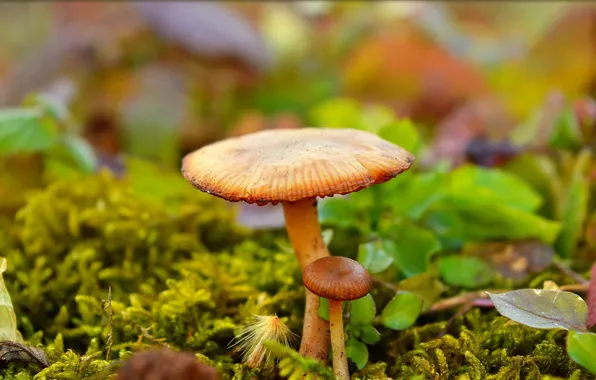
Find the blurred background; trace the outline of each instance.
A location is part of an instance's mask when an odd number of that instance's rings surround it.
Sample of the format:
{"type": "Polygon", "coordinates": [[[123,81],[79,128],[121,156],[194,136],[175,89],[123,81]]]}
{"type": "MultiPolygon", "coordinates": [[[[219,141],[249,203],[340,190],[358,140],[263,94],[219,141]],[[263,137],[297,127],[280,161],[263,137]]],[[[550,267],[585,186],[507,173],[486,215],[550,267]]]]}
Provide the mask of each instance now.
{"type": "MultiPolygon", "coordinates": [[[[596,119],[596,2],[433,2],[413,1],[351,2],[297,1],[293,2],[9,2],[0,4],[0,107],[8,110],[18,107],[39,107],[54,118],[44,124],[52,133],[70,133],[62,142],[89,171],[105,165],[117,173],[125,170],[121,157],[132,154],[177,170],[182,155],[218,139],[269,128],[296,128],[304,126],[340,126],[357,104],[364,104],[366,121],[383,119],[379,109],[412,120],[429,144],[419,159],[421,167],[445,160],[454,165],[467,161],[488,166],[497,165],[522,149],[540,149],[561,113],[570,109],[583,126],[596,119]]],[[[20,153],[14,144],[16,129],[5,124],[15,115],[0,117],[0,154],[20,153]]],[[[38,143],[22,144],[21,150],[38,150],[51,144],[34,132],[18,140],[38,143]]],[[[26,164],[3,160],[4,171],[26,164]]]]}

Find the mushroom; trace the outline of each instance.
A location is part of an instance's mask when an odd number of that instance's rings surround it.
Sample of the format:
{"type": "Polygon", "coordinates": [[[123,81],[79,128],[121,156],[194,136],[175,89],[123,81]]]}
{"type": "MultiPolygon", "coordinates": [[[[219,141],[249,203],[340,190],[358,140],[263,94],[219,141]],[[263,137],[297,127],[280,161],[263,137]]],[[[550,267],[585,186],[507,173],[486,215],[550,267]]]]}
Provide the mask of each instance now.
{"type": "Polygon", "coordinates": [[[333,356],[333,367],[336,378],[340,380],[345,380],[349,379],[348,363],[345,349],[343,325],[342,302],[361,298],[368,294],[372,286],[372,280],[368,271],[357,261],[345,257],[333,256],[318,259],[307,266],[303,273],[303,282],[306,288],[313,293],[329,300],[329,316],[331,341],[333,356]]]}
{"type": "MultiPolygon", "coordinates": [[[[414,160],[414,156],[402,148],[365,131],[350,129],[301,128],[267,130],[230,138],[203,147],[185,156],[182,161],[182,174],[192,185],[200,190],[232,202],[242,201],[260,205],[282,203],[287,231],[302,271],[309,264],[319,258],[330,255],[323,241],[317,211],[317,198],[354,192],[391,179],[409,168],[414,160]]],[[[303,331],[300,349],[301,354],[326,362],[329,346],[328,322],[318,316],[319,297],[307,290],[303,331]]]]}

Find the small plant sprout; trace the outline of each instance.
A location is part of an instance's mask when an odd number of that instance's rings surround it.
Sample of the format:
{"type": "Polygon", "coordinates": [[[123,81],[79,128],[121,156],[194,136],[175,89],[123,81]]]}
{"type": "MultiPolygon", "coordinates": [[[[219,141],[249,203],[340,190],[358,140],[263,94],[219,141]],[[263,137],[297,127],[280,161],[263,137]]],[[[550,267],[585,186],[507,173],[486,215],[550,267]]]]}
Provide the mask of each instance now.
{"type": "Polygon", "coordinates": [[[368,294],[372,286],[372,280],[368,271],[357,261],[345,257],[331,256],[319,259],[308,265],[303,274],[304,285],[313,293],[329,300],[329,315],[334,374],[338,380],[349,380],[348,363],[345,346],[343,322],[342,302],[360,299],[368,294]]]}
{"type": "Polygon", "coordinates": [[[246,325],[244,329],[237,335],[231,343],[230,347],[238,346],[238,351],[242,353],[242,359],[249,367],[254,368],[260,365],[264,362],[269,365],[272,353],[262,344],[267,341],[274,341],[288,347],[297,339],[297,335],[293,333],[285,323],[278,316],[274,315],[261,316],[257,315],[253,317],[253,322],[246,325]]]}

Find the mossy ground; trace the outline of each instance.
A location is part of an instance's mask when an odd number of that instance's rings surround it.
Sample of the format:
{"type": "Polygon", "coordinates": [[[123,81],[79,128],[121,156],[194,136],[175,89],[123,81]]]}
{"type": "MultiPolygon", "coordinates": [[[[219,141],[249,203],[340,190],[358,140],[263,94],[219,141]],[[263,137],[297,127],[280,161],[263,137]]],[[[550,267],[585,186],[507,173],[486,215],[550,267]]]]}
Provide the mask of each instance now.
{"type": "MultiPolygon", "coordinates": [[[[185,191],[165,197],[141,197],[130,183],[103,173],[80,181],[57,181],[32,197],[14,218],[8,217],[0,221],[0,255],[7,258],[9,267],[4,276],[24,339],[28,344],[43,348],[51,365],[44,369],[34,363],[14,361],[0,372],[0,379],[79,379],[110,378],[121,362],[137,350],[153,346],[167,346],[196,352],[204,360],[217,367],[226,379],[253,379],[276,378],[278,372],[272,368],[249,370],[227,346],[253,314],[274,314],[286,318],[289,327],[299,335],[303,310],[303,293],[298,265],[283,232],[252,233],[235,225],[233,208],[225,202],[194,191],[185,191]]],[[[423,316],[413,328],[398,332],[379,327],[383,340],[370,348],[369,366],[357,374],[359,378],[432,379],[594,379],[571,361],[565,353],[565,333],[561,331],[542,331],[514,324],[492,310],[473,309],[455,321],[441,337],[451,312],[423,316]]],[[[373,292],[379,307],[388,297],[387,290],[378,288],[373,292]]]]}

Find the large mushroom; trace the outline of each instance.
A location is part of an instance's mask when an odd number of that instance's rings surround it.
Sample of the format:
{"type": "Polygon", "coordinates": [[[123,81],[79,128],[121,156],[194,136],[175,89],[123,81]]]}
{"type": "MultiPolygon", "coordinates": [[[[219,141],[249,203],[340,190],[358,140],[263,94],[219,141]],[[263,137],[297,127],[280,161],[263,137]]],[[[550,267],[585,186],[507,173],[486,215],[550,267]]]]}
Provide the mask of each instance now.
{"type": "MultiPolygon", "coordinates": [[[[317,197],[330,197],[337,194],[347,194],[390,180],[410,167],[414,160],[414,156],[402,148],[367,132],[350,129],[301,128],[291,129],[267,130],[227,139],[205,146],[185,156],[182,162],[182,174],[192,185],[200,190],[232,202],[242,201],[259,205],[282,203],[287,231],[302,271],[310,262],[330,255],[322,238],[317,211],[317,197]]],[[[307,290],[303,330],[300,353],[323,361],[327,361],[329,345],[329,323],[318,316],[319,297],[307,290]]]]}

